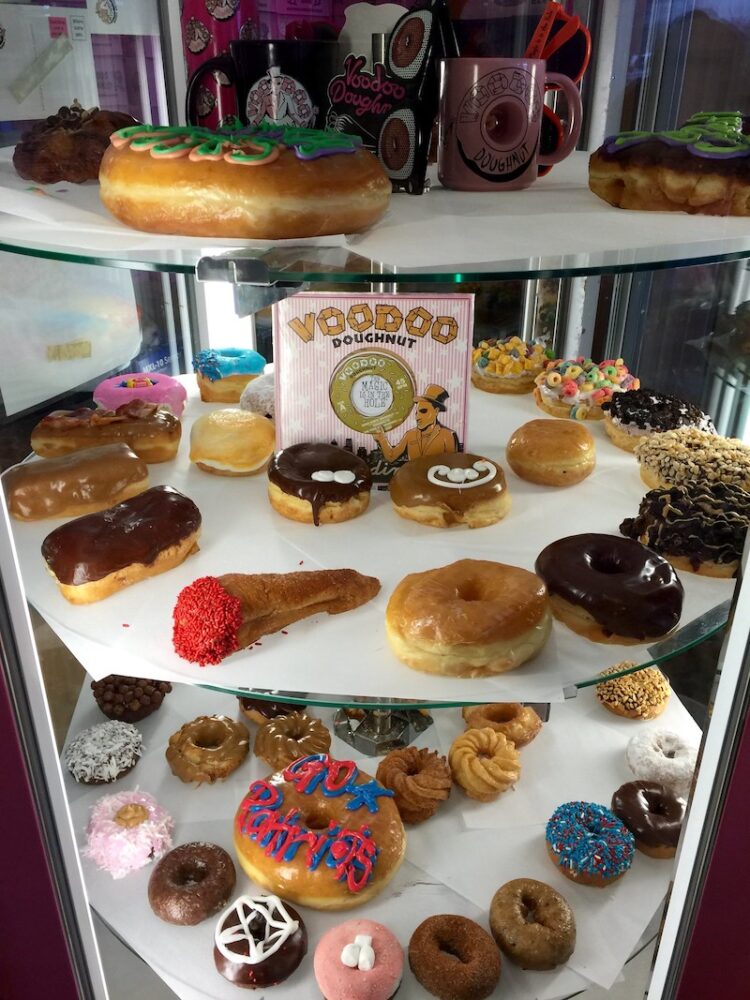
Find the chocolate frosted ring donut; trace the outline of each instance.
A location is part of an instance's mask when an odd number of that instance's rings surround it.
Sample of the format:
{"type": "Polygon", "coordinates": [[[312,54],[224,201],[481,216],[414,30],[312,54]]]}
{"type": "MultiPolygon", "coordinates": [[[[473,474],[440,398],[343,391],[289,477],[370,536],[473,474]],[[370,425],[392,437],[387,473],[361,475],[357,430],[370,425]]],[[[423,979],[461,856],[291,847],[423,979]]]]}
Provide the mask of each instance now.
{"type": "Polygon", "coordinates": [[[425,920],[417,927],[409,943],[409,962],[412,972],[423,987],[441,1000],[483,1000],[492,994],[500,978],[501,956],[492,938],[475,921],[456,915],[436,915],[425,920]]]}
{"type": "Polygon", "coordinates": [[[673,791],[660,783],[651,781],[636,781],[623,784],[613,795],[611,810],[634,835],[636,848],[652,858],[672,858],[676,852],[685,812],[685,802],[673,791]]]}
{"type": "Polygon", "coordinates": [[[196,842],[177,846],[160,860],[151,875],[148,887],[148,896],[151,907],[156,916],[166,922],[181,925],[195,925],[216,913],[226,905],[234,889],[236,878],[235,867],[228,853],[216,845],[196,842]]]}
{"type": "Polygon", "coordinates": [[[392,172],[400,171],[405,167],[409,160],[411,146],[408,125],[402,118],[394,116],[384,125],[379,142],[379,153],[387,169],[392,172]]]}
{"type": "Polygon", "coordinates": [[[551,970],[567,961],[575,949],[576,931],[574,915],[566,900],[552,888],[544,883],[533,879],[521,878],[507,883],[496,892],[490,905],[490,928],[495,941],[511,962],[525,969],[543,971],[551,970]]]}

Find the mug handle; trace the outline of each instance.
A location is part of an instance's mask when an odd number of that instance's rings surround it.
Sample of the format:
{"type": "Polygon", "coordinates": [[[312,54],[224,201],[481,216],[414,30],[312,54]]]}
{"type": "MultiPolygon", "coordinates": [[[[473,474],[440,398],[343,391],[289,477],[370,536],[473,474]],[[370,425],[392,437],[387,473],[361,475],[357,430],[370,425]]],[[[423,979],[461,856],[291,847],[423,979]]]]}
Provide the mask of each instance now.
{"type": "Polygon", "coordinates": [[[204,62],[193,74],[188,83],[186,98],[186,120],[188,125],[195,126],[199,124],[198,120],[197,109],[198,84],[205,73],[220,70],[225,73],[236,90],[235,69],[233,60],[227,55],[219,55],[204,62]]]}
{"type": "Polygon", "coordinates": [[[582,107],[580,93],[577,87],[570,78],[562,74],[551,72],[546,74],[546,81],[561,89],[565,93],[568,105],[568,119],[566,135],[558,148],[549,154],[539,154],[537,163],[541,166],[549,166],[559,163],[572,152],[578,140],[582,124],[582,107]]]}

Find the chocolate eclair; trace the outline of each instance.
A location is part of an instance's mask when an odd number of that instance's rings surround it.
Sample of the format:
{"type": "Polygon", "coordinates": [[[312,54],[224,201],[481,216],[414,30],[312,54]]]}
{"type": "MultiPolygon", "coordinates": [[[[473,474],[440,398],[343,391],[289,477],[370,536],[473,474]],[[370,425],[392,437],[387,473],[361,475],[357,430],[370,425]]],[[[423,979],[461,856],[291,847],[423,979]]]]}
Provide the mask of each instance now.
{"type": "Polygon", "coordinates": [[[650,435],[689,426],[716,435],[716,430],[710,417],[698,407],[675,396],[646,389],[639,389],[624,393],[615,394],[612,399],[602,404],[605,431],[616,446],[632,453],[643,438],[650,435]]]}
{"type": "Polygon", "coordinates": [[[368,508],[372,481],[370,470],[366,462],[348,450],[333,445],[304,443],[291,446],[277,453],[271,460],[268,471],[268,493],[271,504],[277,512],[290,519],[317,525],[349,520],[363,513],[368,508]]]}
{"type": "Polygon", "coordinates": [[[196,550],[201,527],[201,514],[194,502],[170,486],[157,486],[113,507],[69,521],[48,534],[42,544],[42,555],[63,596],[73,604],[88,604],[102,599],[142,579],[162,573],[180,564],[196,550]]]}
{"type": "Polygon", "coordinates": [[[473,528],[486,526],[497,522],[506,515],[510,507],[510,497],[502,469],[493,461],[471,453],[450,453],[437,456],[423,456],[409,461],[399,468],[390,481],[389,490],[394,509],[401,517],[437,527],[450,527],[461,523],[473,528]]]}
{"type": "Polygon", "coordinates": [[[680,485],[649,491],[642,499],[637,517],[624,519],[619,528],[623,535],[637,539],[666,558],[676,568],[712,577],[731,577],[736,575],[750,521],[750,493],[738,486],[726,483],[705,484],[694,481],[680,485]]]}

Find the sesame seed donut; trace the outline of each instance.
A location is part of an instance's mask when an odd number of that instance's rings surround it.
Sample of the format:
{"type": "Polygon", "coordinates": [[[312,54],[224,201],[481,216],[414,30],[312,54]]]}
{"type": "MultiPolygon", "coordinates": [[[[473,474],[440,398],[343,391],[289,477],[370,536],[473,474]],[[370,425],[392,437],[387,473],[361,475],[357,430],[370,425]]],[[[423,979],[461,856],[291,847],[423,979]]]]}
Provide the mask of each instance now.
{"type": "Polygon", "coordinates": [[[548,821],[546,829],[546,841],[549,856],[561,873],[571,880],[580,884],[602,888],[613,883],[623,876],[631,867],[635,848],[634,837],[624,824],[608,809],[602,805],[580,801],[572,801],[559,806],[548,821]]]}
{"type": "Polygon", "coordinates": [[[656,782],[665,785],[681,795],[686,795],[689,791],[697,760],[698,747],[696,743],[675,732],[665,729],[649,728],[633,736],[626,747],[626,759],[629,767],[637,779],[656,782]]]}
{"type": "MultiPolygon", "coordinates": [[[[671,688],[668,680],[657,667],[647,667],[633,673],[603,681],[596,685],[596,697],[604,708],[618,716],[632,719],[647,720],[657,717],[664,711],[670,698],[671,688]]],[[[599,676],[604,678],[636,666],[634,661],[624,661],[601,672],[599,676]]]]}
{"type": "Polygon", "coordinates": [[[435,915],[424,920],[415,930],[410,940],[408,954],[410,967],[416,978],[427,991],[441,1000],[483,1000],[493,993],[500,979],[501,967],[501,956],[492,938],[474,921],[459,915],[435,915]]]}
{"type": "Polygon", "coordinates": [[[576,940],[576,927],[574,915],[566,900],[549,885],[533,879],[519,878],[507,883],[497,890],[490,904],[490,928],[494,939],[509,961],[527,970],[549,971],[566,962],[574,951],[576,940]]]}
{"type": "Polygon", "coordinates": [[[454,780],[470,798],[486,802],[492,801],[514,784],[520,778],[520,759],[514,744],[501,734],[490,728],[480,729],[469,729],[454,741],[449,752],[449,766],[454,780]]]}
{"type": "Polygon", "coordinates": [[[489,728],[503,735],[514,744],[517,749],[531,742],[541,730],[542,720],[533,708],[517,703],[494,703],[481,705],[467,706],[462,709],[462,715],[468,729],[478,729],[489,728]]]}

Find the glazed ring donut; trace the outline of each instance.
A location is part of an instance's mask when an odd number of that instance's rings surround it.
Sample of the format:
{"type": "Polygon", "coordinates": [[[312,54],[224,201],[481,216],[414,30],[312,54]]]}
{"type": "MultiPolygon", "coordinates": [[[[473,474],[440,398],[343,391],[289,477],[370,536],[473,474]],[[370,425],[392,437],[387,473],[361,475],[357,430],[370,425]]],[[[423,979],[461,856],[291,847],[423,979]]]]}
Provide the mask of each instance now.
{"type": "Polygon", "coordinates": [[[181,925],[195,925],[220,911],[227,903],[233,892],[236,880],[235,867],[229,854],[217,845],[197,842],[181,845],[173,849],[160,860],[151,874],[148,887],[148,896],[151,907],[156,916],[169,923],[181,925]]]}
{"type": "Polygon", "coordinates": [[[566,900],[550,886],[534,879],[522,878],[510,881],[496,891],[491,903],[489,917],[492,936],[509,961],[528,970],[549,971],[566,962],[573,955],[576,939],[576,927],[574,915],[566,900]]]}
{"type": "Polygon", "coordinates": [[[234,824],[234,845],[240,864],[250,878],[265,890],[292,902],[322,910],[343,910],[368,902],[387,885],[403,861],[406,845],[405,831],[391,792],[348,761],[334,760],[326,754],[316,754],[296,760],[285,769],[253,782],[237,811],[234,824]]]}
{"type": "Polygon", "coordinates": [[[180,730],[170,736],[166,754],[166,758],[173,773],[184,782],[212,783],[224,779],[241,765],[249,751],[250,737],[247,728],[241,723],[224,716],[202,716],[182,726],[180,730]]]}
{"type": "Polygon", "coordinates": [[[520,758],[515,746],[504,735],[489,728],[479,729],[469,729],[455,740],[450,748],[448,760],[453,779],[464,791],[471,798],[486,802],[492,801],[514,784],[520,778],[520,758]]]}
{"type": "Polygon", "coordinates": [[[468,729],[478,729],[489,728],[503,735],[514,744],[517,749],[524,746],[533,740],[541,730],[542,721],[533,708],[517,703],[496,703],[480,705],[467,706],[462,709],[462,715],[468,729]]]}
{"type": "Polygon", "coordinates": [[[411,969],[417,979],[426,990],[441,1000],[483,1000],[493,993],[500,979],[501,967],[501,956],[492,938],[474,921],[458,915],[436,915],[426,919],[415,930],[409,943],[408,955],[411,969]]]}
{"type": "Polygon", "coordinates": [[[682,611],[684,589],[673,568],[665,559],[635,540],[600,533],[585,533],[559,539],[543,549],[536,561],[535,570],[548,587],[553,614],[573,631],[595,642],[629,645],[652,641],[668,634],[678,624],[682,611]]]}
{"type": "Polygon", "coordinates": [[[413,669],[450,676],[479,677],[510,671],[536,655],[547,640],[551,625],[546,588],[537,576],[521,568],[491,561],[464,559],[444,567],[406,576],[393,591],[386,610],[386,630],[393,651],[399,659],[413,669]]]}
{"type": "Polygon", "coordinates": [[[601,888],[613,884],[631,868],[635,847],[633,834],[610,810],[599,804],[574,800],[558,807],[548,822],[546,829],[546,841],[549,857],[563,875],[579,884],[601,888]]]}
{"type": "Polygon", "coordinates": [[[331,734],[320,720],[311,717],[300,711],[292,711],[266,722],[259,730],[256,736],[254,754],[276,769],[284,768],[298,758],[314,754],[327,753],[331,745],[331,734]]]}
{"type": "Polygon", "coordinates": [[[626,750],[626,757],[628,765],[637,779],[656,782],[665,785],[681,795],[686,795],[689,791],[696,764],[698,747],[675,732],[669,730],[649,728],[633,737],[628,744],[626,750]]]}

